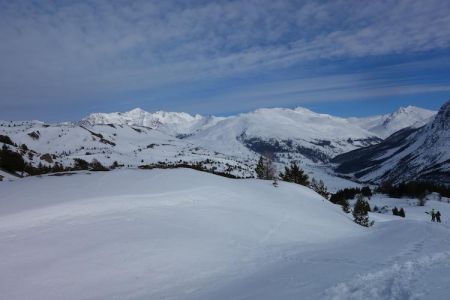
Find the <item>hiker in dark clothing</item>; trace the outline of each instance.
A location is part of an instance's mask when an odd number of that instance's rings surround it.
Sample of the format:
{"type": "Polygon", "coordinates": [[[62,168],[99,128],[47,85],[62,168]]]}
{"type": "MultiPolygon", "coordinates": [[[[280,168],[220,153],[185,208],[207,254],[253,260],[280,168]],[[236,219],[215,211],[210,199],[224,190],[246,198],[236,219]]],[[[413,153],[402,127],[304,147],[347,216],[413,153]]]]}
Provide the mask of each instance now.
{"type": "Polygon", "coordinates": [[[441,219],[440,218],[441,216],[440,211],[437,211],[435,215],[436,219],[437,222],[441,223],[441,219]]]}
{"type": "Polygon", "coordinates": [[[436,217],[436,213],[435,213],[434,209],[431,210],[431,214],[432,220],[430,221],[435,222],[436,217]]]}

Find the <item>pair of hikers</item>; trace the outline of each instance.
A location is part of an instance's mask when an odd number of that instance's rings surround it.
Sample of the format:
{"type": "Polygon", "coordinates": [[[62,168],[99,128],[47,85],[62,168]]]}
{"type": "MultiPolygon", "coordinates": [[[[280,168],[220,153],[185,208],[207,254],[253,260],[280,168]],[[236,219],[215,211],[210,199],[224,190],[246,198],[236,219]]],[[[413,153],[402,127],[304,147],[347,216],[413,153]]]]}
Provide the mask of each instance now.
{"type": "Polygon", "coordinates": [[[437,222],[441,223],[441,215],[439,211],[435,212],[435,211],[433,208],[430,213],[428,214],[430,214],[432,219],[430,220],[433,222],[437,222]]]}

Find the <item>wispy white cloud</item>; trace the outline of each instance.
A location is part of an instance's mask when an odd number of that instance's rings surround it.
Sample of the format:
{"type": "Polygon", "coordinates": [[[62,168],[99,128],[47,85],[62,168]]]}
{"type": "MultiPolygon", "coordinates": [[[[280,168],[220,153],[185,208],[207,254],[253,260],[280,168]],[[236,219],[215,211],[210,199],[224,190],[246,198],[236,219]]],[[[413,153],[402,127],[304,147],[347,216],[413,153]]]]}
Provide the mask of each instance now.
{"type": "MultiPolygon", "coordinates": [[[[19,103],[79,101],[88,95],[106,94],[176,85],[181,82],[192,82],[279,70],[316,61],[327,62],[340,59],[371,57],[385,55],[418,53],[450,48],[450,7],[446,0],[428,0],[425,4],[422,0],[350,1],[280,1],[262,0],[205,2],[201,1],[37,1],[0,1],[0,108],[10,101],[19,103]]],[[[327,90],[326,86],[317,85],[317,89],[327,90]]]]}

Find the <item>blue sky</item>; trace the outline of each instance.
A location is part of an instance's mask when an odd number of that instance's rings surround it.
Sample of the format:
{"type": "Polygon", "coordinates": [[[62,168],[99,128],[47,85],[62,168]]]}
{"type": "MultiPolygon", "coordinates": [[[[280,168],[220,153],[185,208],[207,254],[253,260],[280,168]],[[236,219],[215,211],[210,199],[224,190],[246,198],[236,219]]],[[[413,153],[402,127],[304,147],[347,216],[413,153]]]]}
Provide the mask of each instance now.
{"type": "Polygon", "coordinates": [[[91,112],[127,111],[138,106],[146,110],[185,111],[191,113],[226,115],[247,111],[262,107],[290,107],[303,106],[319,112],[343,116],[363,116],[390,112],[401,106],[412,105],[435,109],[450,98],[450,6],[447,0],[390,0],[276,1],[272,0],[216,1],[10,1],[0,0],[0,119],[38,119],[50,121],[76,120],[91,112]]]}

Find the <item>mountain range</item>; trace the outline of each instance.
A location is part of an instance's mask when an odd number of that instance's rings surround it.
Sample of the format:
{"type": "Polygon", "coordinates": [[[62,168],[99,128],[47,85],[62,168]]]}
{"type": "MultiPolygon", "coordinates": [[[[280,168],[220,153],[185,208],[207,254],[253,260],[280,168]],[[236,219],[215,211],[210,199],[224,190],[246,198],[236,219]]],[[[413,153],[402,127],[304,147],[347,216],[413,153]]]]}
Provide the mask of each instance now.
{"type": "Polygon", "coordinates": [[[410,127],[400,130],[378,144],[363,148],[354,150],[350,152],[336,156],[332,161],[338,164],[336,171],[342,174],[351,175],[355,178],[367,182],[373,182],[380,183],[384,181],[396,183],[407,180],[420,180],[433,181],[440,184],[450,184],[450,100],[441,107],[441,108],[435,117],[429,122],[423,126],[418,128],[410,127]]]}
{"type": "MultiPolygon", "coordinates": [[[[31,165],[59,163],[64,166],[71,166],[75,157],[90,161],[95,159],[106,165],[110,165],[115,161],[128,167],[135,167],[148,164],[185,162],[190,163],[202,162],[205,167],[218,171],[245,177],[254,175],[254,165],[261,154],[272,154],[280,170],[284,164],[295,161],[301,164],[310,175],[331,182],[339,181],[335,175],[350,177],[355,180],[371,182],[379,180],[385,174],[381,171],[395,165],[392,161],[377,168],[373,166],[369,169],[358,161],[352,162],[352,151],[364,151],[378,147],[390,148],[391,141],[400,135],[408,133],[408,140],[413,141],[433,129],[433,136],[442,136],[446,134],[444,129],[438,132],[431,124],[435,121],[436,112],[408,105],[390,114],[363,118],[345,118],[317,113],[301,107],[293,109],[279,108],[266,108],[227,117],[192,115],[181,112],[147,112],[138,108],[126,112],[104,113],[94,113],[77,122],[51,124],[37,121],[9,122],[0,120],[0,135],[7,136],[17,145],[25,144],[28,150],[22,155],[31,165]]],[[[449,141],[444,138],[436,148],[436,154],[444,150],[449,141]]],[[[428,158],[424,161],[434,160],[438,163],[444,162],[439,158],[428,158]]],[[[435,138],[429,137],[426,145],[434,144],[435,138]]],[[[442,117],[441,110],[437,116],[442,117]]]]}

